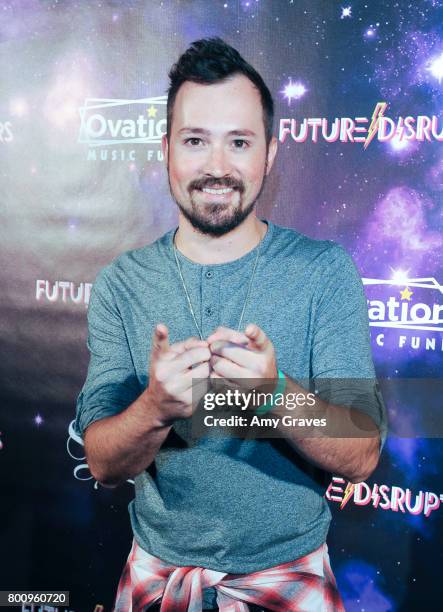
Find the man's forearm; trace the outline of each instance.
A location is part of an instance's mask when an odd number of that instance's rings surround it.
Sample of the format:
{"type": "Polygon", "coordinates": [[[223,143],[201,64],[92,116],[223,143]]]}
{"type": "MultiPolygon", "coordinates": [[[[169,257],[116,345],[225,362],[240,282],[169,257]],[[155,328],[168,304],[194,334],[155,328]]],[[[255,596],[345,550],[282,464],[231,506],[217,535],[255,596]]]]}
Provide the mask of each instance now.
{"type": "Polygon", "coordinates": [[[84,440],[87,460],[91,472],[95,479],[105,485],[115,486],[140,473],[151,464],[169,432],[171,425],[163,425],[157,415],[157,410],[146,389],[129,407],[119,414],[104,418],[94,422],[86,429],[84,440]]]}
{"type": "MultiPolygon", "coordinates": [[[[326,426],[323,432],[321,427],[314,427],[300,435],[300,426],[284,426],[280,418],[279,429],[290,444],[305,458],[312,463],[325,470],[343,476],[352,482],[360,482],[366,479],[374,470],[378,464],[380,437],[373,419],[361,411],[344,406],[329,404],[316,396],[316,403],[306,411],[306,416],[326,419],[326,426]],[[360,437],[361,432],[365,432],[364,436],[360,437]]],[[[286,375],[287,382],[285,393],[301,393],[305,395],[309,393],[286,375]]],[[[272,410],[272,414],[287,415],[291,412],[277,407],[272,410]]]]}

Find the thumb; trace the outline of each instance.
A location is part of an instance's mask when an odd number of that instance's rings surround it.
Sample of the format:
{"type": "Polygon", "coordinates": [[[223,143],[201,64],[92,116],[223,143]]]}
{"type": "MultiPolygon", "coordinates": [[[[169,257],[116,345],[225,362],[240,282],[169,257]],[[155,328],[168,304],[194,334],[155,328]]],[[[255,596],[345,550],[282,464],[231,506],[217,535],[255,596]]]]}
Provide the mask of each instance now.
{"type": "Polygon", "coordinates": [[[156,357],[163,353],[167,352],[169,350],[168,329],[166,325],[160,323],[156,325],[153,336],[152,347],[153,352],[156,357]]]}
{"type": "Polygon", "coordinates": [[[261,351],[266,350],[269,344],[269,340],[263,330],[255,324],[251,323],[246,328],[244,333],[249,339],[249,347],[257,349],[261,351]]]}

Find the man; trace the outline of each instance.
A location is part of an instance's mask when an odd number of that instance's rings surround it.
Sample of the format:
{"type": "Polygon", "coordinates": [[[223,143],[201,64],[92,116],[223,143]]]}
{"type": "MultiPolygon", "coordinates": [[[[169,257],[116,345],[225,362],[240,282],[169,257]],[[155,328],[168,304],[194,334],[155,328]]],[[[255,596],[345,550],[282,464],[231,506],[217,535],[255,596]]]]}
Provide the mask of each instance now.
{"type": "MultiPolygon", "coordinates": [[[[330,517],[319,472],[335,472],[354,482],[367,478],[377,465],[381,443],[378,427],[384,435],[384,408],[374,385],[360,405],[317,402],[317,408],[340,428],[351,419],[361,431],[375,428],[376,435],[356,437],[301,437],[295,427],[282,427],[280,439],[192,438],[190,424],[193,413],[192,384],[194,379],[273,379],[285,393],[303,391],[296,379],[375,379],[370,353],[366,304],[360,279],[349,256],[334,242],[312,240],[290,229],[257,218],[254,207],[275,159],[277,143],[272,133],[273,99],[261,76],[232,48],[218,38],[194,42],[171,70],[167,112],[167,132],[162,143],[172,195],[179,208],[179,226],[150,245],[122,255],[97,276],[88,312],[91,359],[87,379],[78,401],[76,426],[84,441],[90,472],[102,485],[113,486],[135,477],[135,500],[128,506],[135,538],[118,590],[115,611],[142,610],[156,602],[163,611],[214,609],[227,610],[343,610],[330,566],[325,543],[330,517]]],[[[269,414],[278,411],[271,403],[269,414]]]]}

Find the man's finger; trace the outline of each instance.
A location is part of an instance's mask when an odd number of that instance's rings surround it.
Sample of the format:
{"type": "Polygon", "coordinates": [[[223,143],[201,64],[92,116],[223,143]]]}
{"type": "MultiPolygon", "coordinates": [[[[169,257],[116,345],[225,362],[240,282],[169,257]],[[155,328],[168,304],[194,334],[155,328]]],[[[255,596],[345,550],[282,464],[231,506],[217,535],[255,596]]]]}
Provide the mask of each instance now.
{"type": "Polygon", "coordinates": [[[152,350],[155,356],[166,353],[169,349],[168,330],[165,324],[160,323],[156,325],[153,336],[152,345],[152,350]]]}
{"type": "Polygon", "coordinates": [[[210,345],[213,342],[221,340],[238,344],[247,344],[249,339],[244,333],[228,328],[220,326],[206,339],[210,345]]]}
{"type": "Polygon", "coordinates": [[[223,381],[222,386],[213,387],[213,391],[217,391],[229,389],[233,391],[238,390],[241,392],[249,390],[255,388],[251,383],[250,379],[245,379],[239,378],[233,379],[229,379],[219,374],[213,369],[210,372],[209,379],[212,380],[223,381]]]}
{"type": "Polygon", "coordinates": [[[180,355],[175,356],[170,362],[174,372],[178,374],[184,372],[189,368],[193,366],[202,362],[206,362],[210,360],[211,354],[208,347],[207,346],[203,347],[192,348],[180,355]]]}
{"type": "Polygon", "coordinates": [[[245,335],[249,338],[250,342],[250,347],[255,348],[259,350],[263,350],[267,348],[269,342],[269,339],[261,328],[254,324],[249,324],[245,330],[245,335]]]}
{"type": "Polygon", "coordinates": [[[232,380],[243,378],[245,378],[245,372],[250,373],[249,371],[233,362],[228,359],[221,357],[217,355],[212,355],[210,361],[210,365],[213,371],[214,371],[221,376],[227,379],[232,380]]]}
{"type": "Polygon", "coordinates": [[[196,337],[190,337],[185,340],[171,344],[169,350],[178,355],[183,353],[187,350],[198,347],[207,347],[208,345],[205,340],[201,340],[196,337]]]}
{"type": "Polygon", "coordinates": [[[243,345],[239,345],[235,343],[220,341],[215,341],[209,345],[212,354],[224,357],[243,367],[249,367],[253,369],[252,365],[255,357],[256,359],[255,351],[249,349],[243,345]]]}

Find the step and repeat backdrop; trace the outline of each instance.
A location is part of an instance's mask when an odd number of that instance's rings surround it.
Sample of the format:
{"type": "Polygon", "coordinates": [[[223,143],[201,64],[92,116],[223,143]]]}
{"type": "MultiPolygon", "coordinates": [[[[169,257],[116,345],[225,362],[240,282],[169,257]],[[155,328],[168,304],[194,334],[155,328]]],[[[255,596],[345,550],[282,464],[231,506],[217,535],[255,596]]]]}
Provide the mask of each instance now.
{"type": "Polygon", "coordinates": [[[193,40],[218,35],[238,49],[261,73],[276,99],[275,134],[279,141],[278,157],[258,205],[258,215],[313,237],[338,241],[353,257],[365,284],[375,365],[383,386],[392,429],[376,472],[366,483],[353,486],[334,475],[325,491],[333,516],[329,540],[332,563],[348,611],[440,609],[443,523],[442,430],[437,420],[442,407],[443,293],[443,1],[347,0],[253,0],[75,1],[0,0],[0,234],[1,408],[0,417],[1,533],[0,589],[71,590],[71,611],[111,610],[116,586],[132,540],[127,507],[134,494],[131,481],[113,491],[97,484],[89,472],[81,442],[73,432],[76,398],[84,381],[88,363],[86,315],[91,288],[98,271],[123,251],[150,243],[177,224],[177,209],[170,196],[159,142],[166,128],[166,97],[168,68],[193,40]]]}

